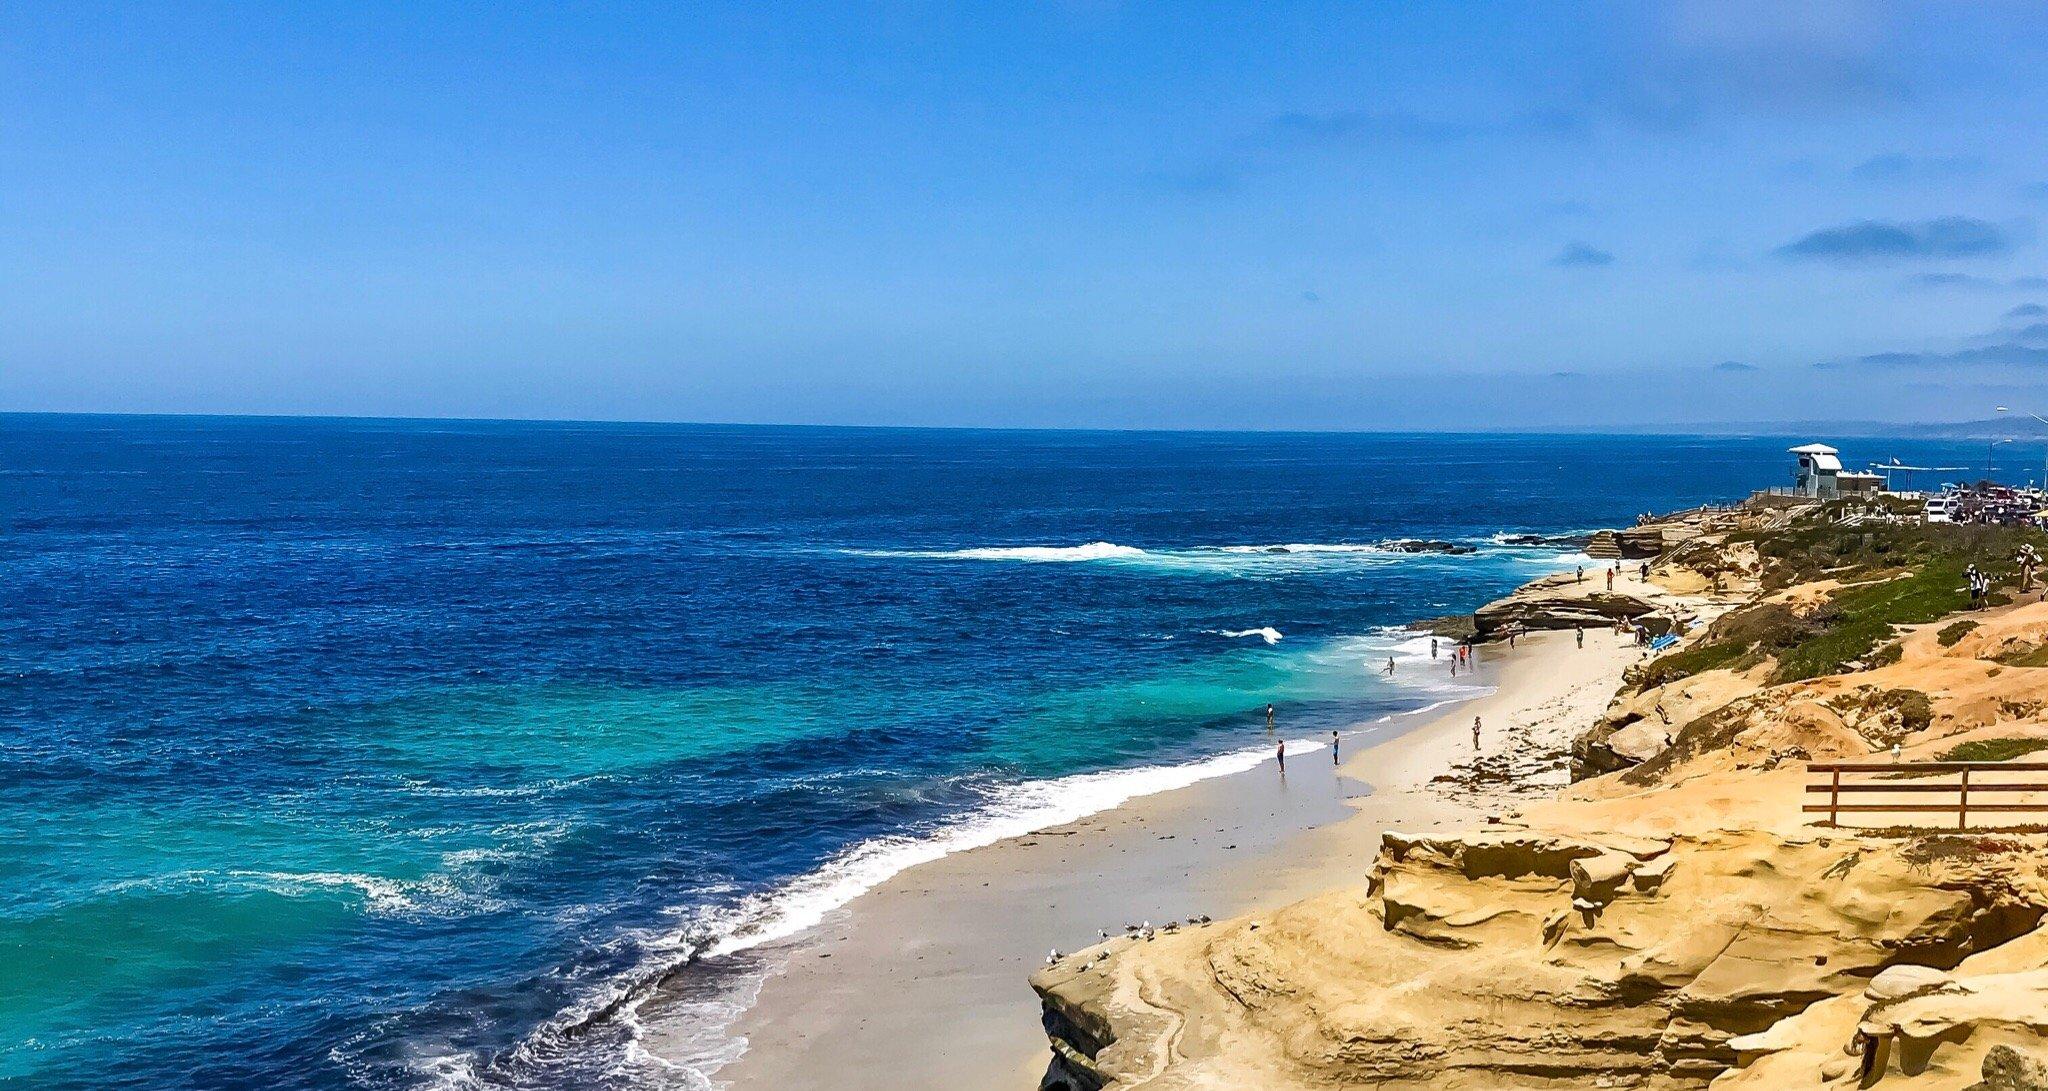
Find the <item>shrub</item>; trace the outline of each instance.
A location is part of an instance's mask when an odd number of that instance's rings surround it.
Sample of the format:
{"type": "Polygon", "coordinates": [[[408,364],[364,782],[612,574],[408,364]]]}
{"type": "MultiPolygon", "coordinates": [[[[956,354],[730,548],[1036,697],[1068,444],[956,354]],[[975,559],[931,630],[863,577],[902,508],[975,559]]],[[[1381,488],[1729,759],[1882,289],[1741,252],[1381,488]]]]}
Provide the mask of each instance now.
{"type": "Polygon", "coordinates": [[[1941,761],[2003,762],[2048,749],[2048,739],[2032,738],[2000,738],[1994,739],[1975,740],[1957,745],[1941,755],[1941,761]]]}
{"type": "Polygon", "coordinates": [[[1736,665],[1747,657],[1748,649],[1738,644],[1701,644],[1693,647],[1667,653],[1643,665],[1632,672],[1632,679],[1639,690],[1668,684],[1706,671],[1728,667],[1741,668],[1736,665]]]}
{"type": "Polygon", "coordinates": [[[1937,639],[1942,647],[1952,647],[1972,631],[1978,627],[1978,623],[1970,620],[1963,620],[1951,624],[1940,630],[1937,634],[1937,639]]]}

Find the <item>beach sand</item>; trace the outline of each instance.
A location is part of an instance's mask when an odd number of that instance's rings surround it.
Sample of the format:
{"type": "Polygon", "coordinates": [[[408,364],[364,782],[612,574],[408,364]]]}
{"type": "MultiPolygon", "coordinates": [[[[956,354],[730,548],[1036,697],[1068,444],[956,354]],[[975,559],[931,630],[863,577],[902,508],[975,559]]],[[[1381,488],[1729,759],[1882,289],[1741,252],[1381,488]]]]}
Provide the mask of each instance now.
{"type": "Polygon", "coordinates": [[[1027,978],[1053,947],[1074,951],[1130,924],[1159,924],[1200,914],[1219,918],[1295,901],[1320,890],[1365,883],[1383,831],[1470,823],[1517,807],[1567,782],[1555,755],[1604,709],[1638,650],[1605,630],[1589,631],[1582,651],[1567,632],[1522,637],[1518,649],[1484,648],[1480,681],[1491,682],[1492,692],[1403,721],[1361,726],[1336,765],[1328,748],[1290,752],[1284,779],[1271,760],[1252,770],[1147,797],[1072,824],[914,867],[850,903],[819,926],[759,956],[782,965],[733,1029],[747,1040],[746,1053],[714,1078],[740,1091],[789,1089],[1034,1088],[1049,1054],[1027,978]],[[1481,753],[1518,764],[1508,784],[1467,776],[1473,716],[1485,723],[1481,753]]]}

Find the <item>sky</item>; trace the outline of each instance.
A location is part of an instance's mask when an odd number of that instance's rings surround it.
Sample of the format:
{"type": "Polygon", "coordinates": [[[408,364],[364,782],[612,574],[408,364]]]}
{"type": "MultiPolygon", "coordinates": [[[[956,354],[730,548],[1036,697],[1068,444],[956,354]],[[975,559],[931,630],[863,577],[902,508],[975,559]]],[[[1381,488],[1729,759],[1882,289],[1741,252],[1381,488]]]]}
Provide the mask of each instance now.
{"type": "Polygon", "coordinates": [[[1645,426],[1734,421],[1983,419],[1999,404],[2048,413],[2048,9],[2020,5],[1392,3],[470,4],[61,5],[31,1],[0,6],[0,410],[263,413],[1042,427],[1462,429],[1645,426]]]}

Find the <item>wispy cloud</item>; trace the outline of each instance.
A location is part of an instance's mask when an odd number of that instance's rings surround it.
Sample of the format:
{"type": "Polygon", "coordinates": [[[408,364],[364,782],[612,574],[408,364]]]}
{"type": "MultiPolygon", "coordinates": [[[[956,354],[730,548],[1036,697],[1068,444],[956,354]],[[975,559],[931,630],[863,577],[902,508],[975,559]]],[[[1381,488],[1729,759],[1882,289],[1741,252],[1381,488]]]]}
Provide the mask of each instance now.
{"type": "Polygon", "coordinates": [[[1898,183],[1946,180],[1975,173],[1983,167],[1982,160],[1969,156],[1913,156],[1901,153],[1890,153],[1870,158],[1852,169],[1851,174],[1859,180],[1876,183],[1898,183]]]}
{"type": "Polygon", "coordinates": [[[1549,263],[1554,266],[1565,267],[1595,267],[1613,264],[1616,259],[1612,253],[1597,248],[1585,243],[1575,241],[1566,245],[1549,263]]]}
{"type": "Polygon", "coordinates": [[[1952,289],[1974,291],[2028,291],[2048,288],[2048,277],[2028,275],[2010,278],[1994,278],[1968,274],[1941,272],[1925,272],[1907,276],[1901,286],[1911,290],[1931,290],[1952,289]]]}
{"type": "Polygon", "coordinates": [[[1777,248],[1773,253],[1788,260],[1811,260],[1846,264],[1922,259],[1948,259],[1992,256],[2008,252],[2014,243],[2010,230],[1988,221],[1969,217],[1953,216],[1913,222],[1865,221],[1818,230],[1777,248]]]}
{"type": "Polygon", "coordinates": [[[1844,360],[1822,362],[1813,366],[1822,369],[1877,368],[1894,369],[1942,369],[1968,367],[2048,367],[2048,348],[2009,343],[1942,352],[1897,351],[1869,354],[1844,360]]]}
{"type": "Polygon", "coordinates": [[[1586,120],[1574,112],[1559,110],[1532,110],[1499,117],[1462,118],[1440,117],[1403,110],[1340,110],[1332,111],[1290,111],[1271,116],[1229,142],[1227,146],[1201,160],[1152,172],[1148,177],[1161,187],[1191,194],[1235,193],[1250,179],[1300,157],[1351,149],[1399,146],[1434,147],[1492,138],[1533,137],[1567,138],[1583,132],[1586,120]]]}
{"type": "Polygon", "coordinates": [[[1713,370],[1717,372],[1730,373],[1746,373],[1755,372],[1759,370],[1756,366],[1742,362],[1729,360],[1714,365],[1713,370]]]}

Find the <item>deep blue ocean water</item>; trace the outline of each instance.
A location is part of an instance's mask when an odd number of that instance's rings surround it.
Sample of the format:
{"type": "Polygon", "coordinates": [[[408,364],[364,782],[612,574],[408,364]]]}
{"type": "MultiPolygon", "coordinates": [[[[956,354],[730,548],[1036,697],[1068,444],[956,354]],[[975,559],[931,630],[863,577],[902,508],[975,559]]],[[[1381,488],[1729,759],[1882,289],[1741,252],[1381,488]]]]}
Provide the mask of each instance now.
{"type": "MultiPolygon", "coordinates": [[[[1556,549],[1503,546],[1501,533],[1577,531],[1786,481],[1788,438],[1057,433],[334,420],[0,416],[0,1080],[31,1086],[270,1088],[693,1085],[692,1072],[647,1062],[634,1045],[636,1006],[661,976],[715,1025],[721,960],[802,925],[914,858],[1085,812],[1265,751],[1264,703],[1304,737],[1443,698],[1452,683],[1419,668],[1382,681],[1365,664],[1419,653],[1398,623],[1469,608],[1561,563],[1556,549]],[[1477,545],[1471,556],[1403,555],[1374,547],[1413,536],[1477,545]]],[[[1887,444],[1860,457],[1967,458],[1971,445],[1887,444]]]]}

